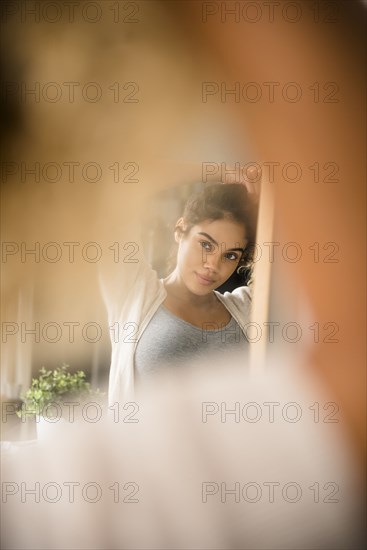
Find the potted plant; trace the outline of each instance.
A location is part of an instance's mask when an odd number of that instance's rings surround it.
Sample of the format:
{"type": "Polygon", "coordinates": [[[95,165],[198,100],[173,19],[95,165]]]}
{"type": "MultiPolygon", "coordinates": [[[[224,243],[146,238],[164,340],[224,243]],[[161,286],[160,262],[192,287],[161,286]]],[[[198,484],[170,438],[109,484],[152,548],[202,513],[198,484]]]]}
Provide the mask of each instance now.
{"type": "Polygon", "coordinates": [[[38,377],[32,378],[31,387],[21,397],[23,402],[16,414],[24,421],[30,417],[36,417],[38,437],[41,438],[46,426],[51,426],[60,421],[74,422],[80,416],[81,410],[81,406],[88,400],[92,400],[100,405],[103,395],[99,390],[93,391],[86,379],[86,374],[80,370],[74,373],[69,372],[69,365],[64,364],[54,369],[47,370],[43,367],[40,369],[38,377]]]}

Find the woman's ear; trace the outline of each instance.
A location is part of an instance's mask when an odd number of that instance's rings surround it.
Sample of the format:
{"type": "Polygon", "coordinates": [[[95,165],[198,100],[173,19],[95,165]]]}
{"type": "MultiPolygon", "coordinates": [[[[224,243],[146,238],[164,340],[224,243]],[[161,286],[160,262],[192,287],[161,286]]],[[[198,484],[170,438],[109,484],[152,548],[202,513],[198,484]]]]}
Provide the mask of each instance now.
{"type": "Polygon", "coordinates": [[[177,222],[176,221],[174,236],[175,236],[175,240],[178,244],[183,236],[184,232],[186,229],[183,218],[182,216],[181,218],[179,218],[177,222]]]}

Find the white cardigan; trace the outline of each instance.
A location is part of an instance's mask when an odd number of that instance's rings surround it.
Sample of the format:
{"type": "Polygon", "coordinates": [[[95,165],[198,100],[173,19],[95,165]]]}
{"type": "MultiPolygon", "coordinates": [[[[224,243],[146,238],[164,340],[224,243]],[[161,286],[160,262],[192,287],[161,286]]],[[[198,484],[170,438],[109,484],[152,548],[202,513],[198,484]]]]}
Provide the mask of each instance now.
{"type": "MultiPolygon", "coordinates": [[[[129,244],[134,249],[131,255],[128,245],[125,260],[112,265],[105,273],[100,272],[100,285],[107,311],[112,350],[108,397],[109,405],[130,401],[134,399],[134,359],[136,347],[140,337],[154,314],[167,296],[163,281],[151,267],[144,257],[141,241],[136,239],[129,244]]],[[[249,287],[243,286],[231,292],[221,293],[214,291],[217,296],[237,322],[244,333],[249,320],[251,299],[249,287]]]]}

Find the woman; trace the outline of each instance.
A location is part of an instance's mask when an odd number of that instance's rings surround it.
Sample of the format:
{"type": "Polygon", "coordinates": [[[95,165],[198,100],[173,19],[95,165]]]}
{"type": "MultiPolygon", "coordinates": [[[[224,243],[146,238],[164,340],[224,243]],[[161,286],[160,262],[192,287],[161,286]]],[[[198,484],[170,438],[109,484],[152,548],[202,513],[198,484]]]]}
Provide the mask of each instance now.
{"type": "Polygon", "coordinates": [[[251,299],[248,287],[244,286],[223,294],[215,290],[226,282],[235,271],[250,264],[255,234],[256,214],[254,205],[245,186],[237,184],[211,184],[188,199],[182,218],[178,220],[175,229],[175,239],[178,244],[176,268],[165,278],[160,280],[156,273],[147,263],[142,255],[125,264],[124,275],[120,276],[113,286],[104,284],[103,288],[108,310],[112,344],[112,356],[109,387],[109,404],[132,398],[135,383],[148,379],[150,375],[169,366],[176,366],[210,354],[246,350],[248,344],[245,333],[245,326],[249,319],[250,303],[251,299]]]}

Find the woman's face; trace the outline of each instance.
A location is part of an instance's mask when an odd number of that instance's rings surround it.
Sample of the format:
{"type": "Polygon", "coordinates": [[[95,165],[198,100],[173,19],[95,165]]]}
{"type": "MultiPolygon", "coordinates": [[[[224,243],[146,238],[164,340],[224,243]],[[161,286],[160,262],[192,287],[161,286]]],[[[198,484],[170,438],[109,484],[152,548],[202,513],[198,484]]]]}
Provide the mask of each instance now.
{"type": "MultiPolygon", "coordinates": [[[[225,218],[216,221],[206,220],[192,227],[187,235],[176,233],[176,239],[179,243],[176,269],[182,281],[191,292],[198,295],[208,294],[223,284],[232,274],[237,267],[243,251],[246,245],[246,234],[244,225],[225,218]]],[[[180,223],[182,227],[182,218],[180,223]]]]}

